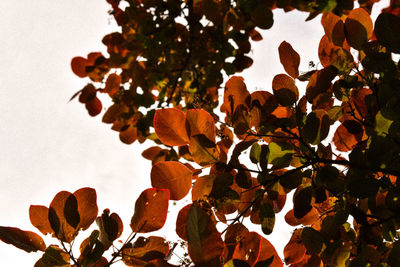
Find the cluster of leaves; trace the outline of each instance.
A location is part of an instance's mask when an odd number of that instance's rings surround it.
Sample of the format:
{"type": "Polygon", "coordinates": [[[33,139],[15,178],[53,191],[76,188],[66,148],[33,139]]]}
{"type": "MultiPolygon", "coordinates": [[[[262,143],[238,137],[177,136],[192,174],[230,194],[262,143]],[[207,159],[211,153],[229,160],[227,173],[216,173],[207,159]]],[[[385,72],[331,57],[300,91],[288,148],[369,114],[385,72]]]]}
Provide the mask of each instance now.
{"type": "Polygon", "coordinates": [[[120,258],[128,266],[175,266],[167,261],[173,249],[161,236],[136,237],[137,233],[148,233],[161,229],[166,221],[169,200],[178,201],[190,194],[192,202],[180,210],[176,220],[176,234],[186,242],[190,261],[196,266],[283,266],[282,262],[271,243],[258,233],[249,231],[243,224],[244,217],[260,227],[263,234],[268,235],[274,231],[275,215],[284,207],[288,194],[293,191],[293,208],[285,216],[286,223],[296,228],[284,250],[284,262],[291,266],[399,266],[400,239],[400,184],[397,180],[400,174],[400,66],[392,57],[400,52],[400,7],[396,0],[372,22],[369,13],[375,1],[359,1],[360,7],[354,9],[354,1],[251,1],[188,0],[184,2],[171,0],[131,0],[124,11],[119,8],[120,0],[108,0],[122,32],[106,35],[103,41],[108,47],[109,59],[98,53],[90,53],[87,58],[72,59],[72,69],[80,77],[88,77],[105,88],[89,84],[76,94],[92,116],[101,113],[102,105],[96,94],[105,92],[114,100],[103,116],[103,122],[112,123],[124,143],[151,139],[157,144],[141,154],[152,162],[151,177],[152,188],[143,191],[136,203],[131,225],[132,234],[109,261],[102,256],[122,233],[122,223],[118,215],[107,210],[97,218],[96,195],[94,189],[84,188],[72,194],[64,191],[57,194],[49,207],[30,206],[31,223],[44,234],[49,233],[60,240],[62,247],[51,245],[47,247],[39,235],[11,227],[0,227],[0,239],[27,251],[44,251],[43,257],[37,262],[36,266],[109,266],[120,258]],[[299,75],[300,55],[284,40],[277,50],[286,73],[274,76],[271,91],[248,91],[242,77],[233,76],[226,82],[220,106],[218,96],[223,70],[229,75],[251,65],[249,39],[262,39],[256,28],[271,28],[273,8],[296,9],[309,12],[309,20],[322,13],[321,23],[325,33],[320,42],[318,52],[322,68],[299,75]],[[99,227],[80,246],[80,257],[72,256],[72,243],[79,231],[87,229],[96,220],[99,227]],[[218,105],[225,117],[222,121],[214,110],[218,105]],[[297,85],[306,83],[304,96],[300,93],[297,85]],[[217,230],[217,223],[226,226],[222,232],[217,230]],[[333,136],[332,143],[326,142],[330,132],[333,136]]]}

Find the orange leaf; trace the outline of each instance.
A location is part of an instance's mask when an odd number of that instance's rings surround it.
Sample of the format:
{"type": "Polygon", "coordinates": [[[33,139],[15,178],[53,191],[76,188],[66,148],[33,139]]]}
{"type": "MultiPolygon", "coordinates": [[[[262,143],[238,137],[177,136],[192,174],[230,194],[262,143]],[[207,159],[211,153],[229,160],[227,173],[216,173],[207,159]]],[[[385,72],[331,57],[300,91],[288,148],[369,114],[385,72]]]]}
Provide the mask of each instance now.
{"type": "Polygon", "coordinates": [[[213,164],[218,161],[219,157],[219,150],[215,143],[207,138],[205,135],[201,134],[197,135],[190,138],[189,149],[194,161],[200,165],[203,166],[209,166],[213,164]]]}
{"type": "Polygon", "coordinates": [[[188,134],[186,130],[185,119],[185,114],[181,110],[174,108],[169,108],[155,111],[154,122],[154,128],[156,133],[158,137],[165,145],[176,146],[180,146],[185,145],[189,143],[189,139],[188,134]]]}
{"type": "Polygon", "coordinates": [[[243,78],[238,76],[232,76],[227,82],[225,86],[223,103],[220,110],[226,113],[229,114],[233,114],[237,107],[241,105],[248,107],[248,98],[250,94],[247,89],[243,78]]]}
{"type": "Polygon", "coordinates": [[[300,63],[300,57],[299,55],[288,42],[284,41],[280,44],[280,45],[278,49],[279,53],[280,61],[283,66],[285,70],[291,77],[296,78],[300,75],[299,74],[298,68],[300,63]]]}
{"type": "Polygon", "coordinates": [[[213,117],[206,111],[202,109],[191,109],[186,112],[186,123],[188,136],[191,137],[196,135],[201,134],[205,135],[208,139],[215,142],[216,131],[215,130],[215,123],[213,117]]]}
{"type": "Polygon", "coordinates": [[[85,230],[96,220],[98,212],[97,201],[97,197],[95,189],[87,187],[86,188],[82,188],[78,190],[73,193],[77,201],[78,212],[80,217],[79,223],[77,227],[78,230],[85,230]]]}
{"type": "Polygon", "coordinates": [[[340,151],[346,152],[352,150],[358,143],[359,142],[366,139],[367,138],[365,135],[363,126],[361,124],[354,120],[346,120],[337,128],[333,138],[333,141],[337,149],[340,151]]]}
{"type": "Polygon", "coordinates": [[[75,228],[79,222],[79,215],[76,209],[77,207],[76,198],[69,192],[65,191],[61,191],[54,197],[50,205],[49,212],[49,220],[51,227],[54,231],[55,237],[64,242],[70,243],[74,239],[77,234],[75,228]]]}
{"type": "Polygon", "coordinates": [[[284,106],[291,106],[298,100],[299,94],[298,89],[293,79],[285,74],[277,74],[273,79],[272,86],[274,94],[279,103],[284,106]]]}
{"type": "Polygon", "coordinates": [[[241,260],[246,262],[251,266],[253,266],[259,257],[261,242],[261,237],[258,233],[254,232],[248,232],[239,242],[236,246],[233,254],[232,259],[236,259],[241,260]]]}
{"type": "Polygon", "coordinates": [[[176,232],[179,237],[186,241],[188,240],[187,235],[187,231],[186,229],[189,212],[192,205],[193,204],[188,204],[179,211],[176,222],[176,232]]]}
{"type": "Polygon", "coordinates": [[[118,75],[114,73],[111,73],[107,78],[104,90],[111,96],[115,94],[119,90],[121,82],[121,76],[118,75]]]}
{"type": "Polygon", "coordinates": [[[296,229],[293,233],[291,238],[289,242],[287,244],[284,249],[284,254],[285,262],[287,265],[292,264],[298,263],[298,262],[302,261],[303,257],[305,256],[306,250],[305,246],[303,245],[301,237],[301,233],[302,229],[296,229]]]}
{"type": "Polygon", "coordinates": [[[296,226],[301,224],[304,225],[310,225],[314,223],[315,221],[319,219],[319,214],[317,210],[313,207],[310,212],[309,212],[303,217],[299,219],[294,216],[294,211],[292,208],[290,211],[289,210],[285,216],[285,220],[288,224],[292,226],[296,226]]]}
{"type": "Polygon", "coordinates": [[[136,141],[138,136],[137,135],[137,128],[134,126],[136,125],[130,125],[122,131],[120,132],[119,137],[122,142],[126,144],[131,144],[135,141],[136,141]]]}
{"type": "Polygon", "coordinates": [[[30,231],[24,231],[18,228],[10,227],[6,227],[0,226],[0,240],[8,244],[11,244],[18,248],[19,248],[27,252],[35,252],[39,250],[43,252],[46,248],[46,245],[41,237],[35,233],[30,231]]]}
{"type": "Polygon", "coordinates": [[[336,15],[330,12],[322,14],[321,23],[323,26],[326,35],[329,41],[333,43],[334,45],[339,46],[343,46],[343,43],[345,39],[344,27],[344,23],[339,16],[336,15]]]}
{"type": "Polygon", "coordinates": [[[331,67],[327,67],[323,69],[315,72],[310,78],[306,88],[306,94],[307,100],[309,103],[313,103],[313,99],[319,95],[319,94],[324,93],[330,89],[331,85],[331,81],[335,78],[336,74],[336,72],[335,68],[331,67]]]}
{"type": "Polygon", "coordinates": [[[74,57],[71,61],[71,66],[72,70],[78,77],[83,78],[87,76],[86,69],[87,64],[87,60],[85,58],[81,57],[74,57]]]}
{"type": "Polygon", "coordinates": [[[151,182],[153,187],[165,189],[169,189],[171,196],[171,200],[179,200],[186,196],[191,188],[192,182],[192,171],[181,163],[174,161],[163,161],[157,163],[153,165],[151,172],[151,182]]]}
{"type": "Polygon", "coordinates": [[[93,117],[101,113],[102,107],[102,103],[95,95],[94,97],[85,103],[85,106],[88,111],[89,115],[93,117]]]}
{"type": "Polygon", "coordinates": [[[169,246],[165,239],[161,237],[155,236],[151,236],[147,238],[143,237],[139,237],[135,242],[132,248],[127,248],[123,249],[122,254],[122,259],[126,265],[131,266],[138,266],[134,264],[137,259],[142,260],[147,262],[152,260],[165,258],[168,254],[169,250],[169,246]]]}
{"type": "Polygon", "coordinates": [[[135,204],[135,211],[130,224],[133,232],[144,233],[150,232],[158,230],[162,228],[166,220],[168,209],[169,193],[169,189],[164,189],[150,188],[143,191],[137,200],[135,204]]]}
{"type": "Polygon", "coordinates": [[[272,244],[266,239],[261,236],[260,235],[261,240],[260,245],[260,254],[258,260],[258,262],[261,262],[267,260],[272,257],[273,257],[273,260],[269,267],[282,267],[283,265],[282,261],[276,250],[272,244]]]}
{"type": "Polygon", "coordinates": [[[48,218],[49,209],[47,207],[43,206],[35,205],[31,205],[29,209],[29,215],[31,223],[34,226],[42,233],[45,235],[49,233],[51,234],[54,233],[54,232],[50,225],[48,218]]]}
{"type": "Polygon", "coordinates": [[[368,42],[368,40],[372,37],[373,31],[373,23],[368,12],[362,8],[358,8],[351,11],[350,12],[345,21],[345,31],[346,39],[349,45],[357,50],[361,50],[364,44],[368,42]]]}

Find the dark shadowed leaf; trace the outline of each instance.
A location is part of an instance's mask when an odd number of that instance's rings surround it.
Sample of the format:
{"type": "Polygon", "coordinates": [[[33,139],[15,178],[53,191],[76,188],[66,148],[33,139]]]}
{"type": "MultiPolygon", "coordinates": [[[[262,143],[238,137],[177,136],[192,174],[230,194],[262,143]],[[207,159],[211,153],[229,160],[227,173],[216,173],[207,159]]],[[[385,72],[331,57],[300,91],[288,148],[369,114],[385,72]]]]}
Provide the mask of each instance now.
{"type": "Polygon", "coordinates": [[[310,186],[306,186],[308,187],[304,187],[297,189],[295,193],[293,198],[294,206],[293,211],[294,209],[294,216],[298,219],[302,218],[303,217],[312,210],[311,202],[312,198],[312,187],[310,186]]]}
{"type": "Polygon", "coordinates": [[[153,187],[164,189],[169,189],[170,193],[171,200],[179,200],[188,194],[192,184],[192,171],[181,163],[174,161],[163,161],[157,163],[153,165],[151,172],[151,182],[153,187]]]}
{"type": "Polygon", "coordinates": [[[337,149],[344,152],[352,150],[360,141],[364,140],[364,130],[361,124],[358,122],[354,120],[346,120],[338,127],[334,135],[333,140],[334,143],[337,149]]]}
{"type": "Polygon", "coordinates": [[[335,78],[336,74],[336,71],[334,67],[327,67],[323,69],[318,71],[317,71],[311,75],[309,82],[307,85],[306,92],[307,101],[310,103],[313,103],[313,99],[318,96],[318,95],[326,92],[331,86],[331,81],[335,78]]]}
{"type": "Polygon", "coordinates": [[[323,237],[320,233],[311,227],[306,227],[302,229],[301,238],[304,245],[308,251],[314,254],[318,254],[321,250],[324,242],[323,237]]]}
{"type": "Polygon", "coordinates": [[[373,31],[373,23],[368,13],[362,8],[358,8],[351,11],[350,12],[345,21],[345,31],[346,39],[350,46],[358,50],[361,50],[364,44],[368,42],[372,35],[373,31]]]}
{"type": "Polygon", "coordinates": [[[40,236],[33,232],[29,231],[24,231],[18,228],[0,226],[0,240],[8,244],[14,245],[14,246],[27,252],[35,252],[39,250],[44,252],[46,246],[43,240],[40,236]]]}
{"type": "Polygon", "coordinates": [[[260,206],[259,216],[263,233],[267,235],[271,234],[274,228],[275,222],[275,214],[273,208],[270,203],[266,202],[260,206]]]}
{"type": "Polygon", "coordinates": [[[220,234],[217,230],[214,222],[211,218],[199,204],[195,203],[191,207],[188,215],[187,226],[188,248],[189,254],[192,260],[196,265],[199,264],[199,265],[209,263],[218,262],[223,250],[223,242],[220,234]]]}
{"type": "Polygon", "coordinates": [[[150,232],[158,230],[163,227],[167,216],[168,208],[169,194],[169,190],[165,189],[149,188],[142,192],[135,204],[135,211],[130,224],[133,232],[137,232],[144,233],[150,232]]]}
{"type": "Polygon", "coordinates": [[[250,95],[250,94],[247,89],[243,79],[244,78],[236,76],[232,76],[227,82],[225,86],[224,95],[223,105],[221,107],[221,111],[228,113],[226,114],[231,114],[235,111],[238,106],[242,105],[246,107],[248,106],[247,100],[250,95]]]}
{"type": "Polygon", "coordinates": [[[61,240],[65,242],[70,242],[74,239],[77,234],[76,229],[67,222],[64,212],[65,208],[68,198],[70,198],[72,194],[66,191],[61,191],[55,196],[50,205],[49,210],[48,218],[51,226],[54,231],[56,237],[61,240]]]}
{"type": "Polygon", "coordinates": [[[383,12],[378,17],[375,22],[375,34],[380,44],[386,47],[391,51],[395,53],[400,53],[400,18],[392,14],[383,12]]]}
{"type": "Polygon", "coordinates": [[[143,237],[138,238],[133,245],[133,248],[127,248],[123,249],[122,254],[122,259],[125,264],[129,266],[137,266],[135,261],[144,261],[148,262],[157,259],[161,259],[165,258],[168,254],[169,250],[169,246],[165,239],[161,237],[155,236],[151,236],[147,238],[143,237]]]}
{"type": "Polygon", "coordinates": [[[303,136],[306,142],[314,145],[318,144],[328,136],[330,127],[330,119],[327,112],[322,109],[318,109],[308,114],[303,130],[303,136]]]}
{"type": "Polygon", "coordinates": [[[321,24],[323,25],[325,33],[330,42],[337,46],[342,46],[345,39],[344,27],[344,23],[339,16],[336,15],[331,12],[326,12],[328,13],[324,13],[321,19],[321,24]]]}
{"type": "Polygon", "coordinates": [[[192,136],[190,139],[189,147],[189,151],[192,156],[193,160],[201,166],[209,166],[213,164],[218,161],[219,155],[219,150],[215,142],[209,139],[204,135],[202,134],[197,134],[199,135],[192,136]]]}
{"type": "Polygon", "coordinates": [[[101,241],[106,248],[110,246],[111,246],[112,242],[121,236],[123,229],[123,225],[122,221],[119,216],[115,213],[110,214],[110,210],[106,209],[105,209],[102,214],[102,215],[97,218],[96,222],[99,228],[100,232],[99,240],[101,241]]]}
{"type": "Polygon", "coordinates": [[[95,189],[86,187],[87,188],[82,188],[74,192],[73,194],[77,201],[77,206],[80,219],[79,223],[76,228],[79,230],[86,230],[96,219],[98,212],[97,201],[97,197],[95,189]]]}

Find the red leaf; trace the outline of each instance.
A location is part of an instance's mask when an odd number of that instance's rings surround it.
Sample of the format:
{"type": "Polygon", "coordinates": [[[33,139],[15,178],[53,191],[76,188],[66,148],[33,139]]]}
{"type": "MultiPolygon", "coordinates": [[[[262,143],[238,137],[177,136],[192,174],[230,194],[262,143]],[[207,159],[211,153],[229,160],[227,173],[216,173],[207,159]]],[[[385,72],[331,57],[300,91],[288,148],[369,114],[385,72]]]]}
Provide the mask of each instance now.
{"type": "Polygon", "coordinates": [[[86,188],[82,188],[78,190],[73,193],[77,201],[78,211],[80,218],[79,223],[77,227],[78,230],[86,230],[96,219],[98,212],[97,201],[97,197],[95,189],[87,187],[86,188]]]}
{"type": "Polygon", "coordinates": [[[306,94],[307,100],[309,103],[313,103],[313,99],[319,95],[319,94],[324,93],[329,90],[331,86],[331,82],[336,76],[336,72],[335,68],[329,67],[327,67],[323,69],[315,72],[310,78],[306,88],[306,94]]]}
{"type": "Polygon", "coordinates": [[[305,256],[306,250],[305,246],[303,245],[301,237],[301,233],[302,229],[296,229],[293,233],[291,238],[289,242],[287,244],[284,249],[284,256],[286,265],[290,264],[294,264],[299,262],[302,261],[303,257],[305,256]]]}
{"type": "Polygon", "coordinates": [[[259,257],[261,242],[261,237],[258,233],[254,232],[248,232],[239,242],[236,246],[235,250],[233,254],[232,259],[236,259],[241,260],[246,262],[251,266],[253,266],[259,257]]]}
{"type": "Polygon", "coordinates": [[[168,208],[169,194],[169,190],[165,189],[149,188],[142,192],[135,204],[135,211],[133,216],[131,220],[131,227],[133,232],[145,233],[154,231],[158,230],[162,228],[165,222],[167,216],[168,208]]]}
{"type": "Polygon", "coordinates": [[[186,123],[188,136],[190,137],[201,134],[205,135],[208,139],[215,142],[216,131],[215,130],[215,123],[213,117],[206,111],[202,109],[191,109],[186,112],[186,123]]]}
{"type": "Polygon", "coordinates": [[[127,248],[123,249],[122,254],[122,259],[126,265],[131,266],[138,266],[134,264],[138,259],[144,261],[151,261],[157,259],[161,259],[165,258],[168,254],[169,250],[169,246],[165,239],[161,237],[155,236],[151,236],[147,238],[141,237],[137,239],[133,245],[133,248],[127,248]]]}
{"type": "Polygon", "coordinates": [[[314,223],[315,221],[319,219],[319,214],[317,210],[313,207],[310,212],[309,212],[303,217],[299,219],[294,216],[294,211],[292,208],[290,211],[289,210],[285,216],[285,220],[288,224],[292,226],[296,226],[301,224],[304,225],[310,225],[314,223]]]}
{"type": "Polygon", "coordinates": [[[285,41],[283,41],[280,45],[278,49],[279,53],[280,61],[283,66],[285,70],[291,77],[296,78],[300,75],[298,69],[300,62],[300,58],[299,54],[295,51],[291,45],[285,41]]]}
{"type": "Polygon", "coordinates": [[[100,100],[95,96],[95,97],[85,103],[85,106],[88,111],[89,115],[94,117],[100,113],[101,113],[102,108],[102,104],[100,100]]]}
{"type": "Polygon", "coordinates": [[[39,231],[45,235],[49,233],[50,234],[54,233],[54,232],[50,225],[48,218],[49,209],[47,207],[43,206],[35,205],[31,205],[29,209],[29,213],[31,224],[36,227],[39,231]]]}
{"type": "Polygon", "coordinates": [[[156,133],[158,137],[165,145],[176,146],[180,146],[188,144],[189,140],[188,134],[186,130],[185,119],[185,114],[181,110],[174,108],[165,109],[157,110],[154,117],[154,128],[156,133]]]}
{"type": "Polygon", "coordinates": [[[137,128],[133,125],[129,125],[127,128],[120,132],[119,137],[122,142],[126,144],[131,144],[135,141],[136,141],[138,136],[137,135],[137,128]]]}
{"type": "Polygon", "coordinates": [[[119,90],[121,82],[121,76],[118,75],[114,73],[111,73],[107,78],[104,90],[111,96],[115,94],[119,90]]]}
{"type": "Polygon", "coordinates": [[[178,162],[174,161],[162,161],[164,162],[159,162],[153,165],[151,172],[151,182],[153,187],[165,189],[169,189],[171,196],[171,200],[179,200],[187,195],[192,185],[192,171],[182,164],[178,162]]]}
{"type": "Polygon", "coordinates": [[[269,267],[282,267],[283,265],[282,261],[280,257],[276,251],[273,245],[266,239],[261,236],[260,235],[261,240],[260,245],[260,253],[258,258],[258,262],[260,262],[268,260],[269,258],[273,257],[273,260],[269,267]]]}
{"type": "Polygon", "coordinates": [[[337,128],[333,138],[333,141],[337,149],[340,151],[346,152],[351,150],[361,141],[365,140],[366,138],[363,126],[355,120],[346,120],[337,128]]]}
{"type": "Polygon", "coordinates": [[[87,60],[85,58],[81,57],[74,57],[71,61],[71,66],[72,70],[78,77],[83,78],[87,76],[86,69],[87,64],[87,60]]]}
{"type": "Polygon", "coordinates": [[[334,45],[338,46],[342,46],[345,39],[344,27],[344,23],[339,16],[336,15],[330,12],[328,12],[323,14],[321,20],[321,24],[323,25],[325,33],[329,41],[333,43],[334,45]]]}
{"type": "Polygon", "coordinates": [[[0,226],[0,240],[8,244],[11,244],[18,248],[19,248],[27,252],[35,252],[39,250],[43,251],[47,248],[43,240],[40,236],[33,232],[28,231],[24,231],[18,228],[10,227],[6,227],[0,226]]]}
{"type": "Polygon", "coordinates": [[[250,94],[247,89],[243,79],[244,78],[236,76],[232,76],[227,82],[225,86],[223,103],[221,107],[221,111],[227,113],[227,114],[231,114],[235,111],[238,106],[242,105],[246,107],[248,106],[247,100],[250,95],[250,94]]]}
{"type": "Polygon", "coordinates": [[[186,241],[188,240],[187,235],[187,229],[186,231],[188,217],[190,209],[192,205],[193,204],[188,204],[180,210],[177,217],[176,226],[176,232],[179,237],[186,241]]]}

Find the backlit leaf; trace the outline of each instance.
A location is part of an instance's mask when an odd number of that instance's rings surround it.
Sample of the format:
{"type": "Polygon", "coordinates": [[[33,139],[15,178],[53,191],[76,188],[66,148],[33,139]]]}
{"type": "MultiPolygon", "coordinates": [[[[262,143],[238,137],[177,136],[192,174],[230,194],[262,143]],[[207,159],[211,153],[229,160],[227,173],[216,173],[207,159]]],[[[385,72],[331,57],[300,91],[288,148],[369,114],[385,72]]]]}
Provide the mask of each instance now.
{"type": "Polygon", "coordinates": [[[208,263],[212,264],[218,262],[223,250],[223,242],[220,234],[217,230],[215,224],[205,210],[202,209],[200,205],[195,203],[191,207],[188,215],[187,226],[188,248],[189,254],[192,260],[196,265],[199,264],[199,265],[208,263]]]}
{"type": "Polygon", "coordinates": [[[313,103],[313,99],[319,95],[320,94],[324,93],[330,89],[331,85],[331,81],[335,78],[336,74],[336,70],[331,67],[327,67],[323,69],[316,72],[312,74],[306,88],[306,96],[309,103],[313,103]]]}
{"type": "Polygon", "coordinates": [[[303,136],[306,142],[314,145],[318,144],[328,136],[330,127],[330,120],[328,115],[326,111],[322,109],[318,109],[308,114],[303,130],[303,136]]]}
{"type": "Polygon", "coordinates": [[[96,222],[99,228],[100,232],[99,240],[101,241],[106,248],[110,246],[111,246],[112,242],[121,236],[123,229],[123,225],[122,221],[119,216],[115,213],[110,214],[110,210],[106,209],[105,209],[102,214],[102,215],[97,218],[96,222]]]}
{"type": "Polygon", "coordinates": [[[31,223],[34,226],[43,234],[45,235],[49,233],[51,233],[50,234],[54,232],[50,225],[48,218],[49,209],[47,207],[43,206],[35,205],[31,205],[29,209],[29,215],[31,223]]]}
{"type": "Polygon", "coordinates": [[[364,139],[364,130],[361,124],[354,120],[347,120],[341,124],[337,129],[334,135],[333,140],[334,143],[337,149],[344,152],[352,150],[358,143],[364,139]]]}
{"type": "Polygon", "coordinates": [[[186,241],[188,240],[187,233],[187,225],[188,217],[192,204],[188,204],[179,211],[176,222],[176,232],[179,237],[186,241]]]}
{"type": "Polygon", "coordinates": [[[331,12],[327,12],[322,15],[321,19],[321,23],[323,26],[325,33],[325,34],[330,42],[337,46],[342,46],[345,39],[344,27],[344,23],[339,16],[336,15],[331,12]]]}
{"type": "Polygon", "coordinates": [[[163,227],[167,216],[168,208],[169,194],[169,190],[165,189],[149,188],[142,192],[138,199],[136,201],[134,214],[131,220],[131,224],[130,225],[133,232],[145,233],[154,231],[158,230],[163,227]]]}
{"type": "Polygon", "coordinates": [[[299,262],[302,261],[303,257],[305,256],[306,250],[301,238],[301,229],[296,229],[293,233],[291,238],[289,242],[287,244],[284,249],[284,255],[285,263],[288,264],[294,264],[299,262]]]}
{"type": "Polygon", "coordinates": [[[190,189],[192,184],[192,171],[181,163],[174,161],[163,161],[157,163],[153,165],[151,172],[151,182],[153,187],[164,189],[169,189],[170,193],[171,200],[179,200],[186,196],[190,189]]]}
{"type": "Polygon", "coordinates": [[[273,91],[276,98],[281,105],[286,106],[291,106],[298,100],[299,94],[297,86],[295,84],[294,80],[290,77],[284,74],[279,74],[274,77],[272,84],[273,91]]]}
{"type": "Polygon", "coordinates": [[[189,137],[192,137],[201,134],[205,136],[210,140],[214,142],[215,142],[216,131],[215,128],[215,123],[213,117],[206,111],[202,109],[191,109],[186,112],[186,116],[187,132],[189,137]]]}
{"type": "Polygon", "coordinates": [[[248,233],[244,235],[236,246],[233,254],[232,259],[236,259],[241,260],[246,262],[251,266],[253,266],[259,257],[261,244],[261,238],[259,234],[255,232],[248,232],[248,233]]]}
{"type": "Polygon", "coordinates": [[[82,188],[78,190],[73,193],[77,201],[78,212],[80,217],[79,223],[77,227],[78,230],[86,230],[96,219],[98,212],[97,201],[97,197],[95,189],[87,187],[86,188],[82,188]]]}
{"type": "Polygon", "coordinates": [[[282,267],[283,265],[282,261],[280,257],[276,251],[274,247],[268,240],[261,236],[260,235],[261,240],[260,241],[260,253],[256,264],[255,267],[261,267],[266,266],[265,261],[269,262],[269,260],[272,256],[272,260],[269,266],[270,267],[282,267]]]}
{"type": "Polygon", "coordinates": [[[11,244],[18,248],[28,252],[44,251],[46,249],[46,245],[41,237],[35,233],[30,231],[24,231],[18,228],[0,226],[0,240],[8,244],[11,244]]]}
{"type": "Polygon", "coordinates": [[[71,61],[71,66],[72,70],[78,77],[83,78],[87,76],[86,69],[87,64],[87,60],[85,58],[81,57],[74,57],[71,61]]]}
{"type": "Polygon", "coordinates": [[[319,217],[320,216],[318,211],[313,207],[312,207],[311,211],[307,213],[304,217],[300,218],[299,219],[294,216],[294,211],[292,208],[290,211],[289,210],[285,216],[285,220],[289,225],[294,226],[301,225],[299,224],[306,225],[310,225],[314,223],[319,217]]]}
{"type": "Polygon", "coordinates": [[[154,117],[154,128],[157,135],[160,140],[166,145],[175,146],[179,146],[188,144],[189,140],[188,134],[186,129],[185,120],[185,114],[181,110],[174,108],[169,108],[167,109],[156,110],[154,117]]]}
{"type": "Polygon", "coordinates": [[[157,259],[161,259],[165,258],[168,254],[169,250],[169,246],[165,239],[161,237],[155,236],[151,236],[147,238],[143,237],[139,237],[133,245],[133,248],[124,248],[122,251],[122,259],[125,264],[129,266],[138,266],[134,263],[138,260],[146,261],[148,262],[157,259]]]}
{"type": "Polygon", "coordinates": [[[223,105],[221,107],[221,111],[228,113],[226,114],[231,114],[235,111],[238,106],[242,105],[246,107],[248,106],[248,98],[250,94],[247,89],[243,79],[244,78],[236,76],[232,76],[227,82],[225,86],[224,95],[223,105]]]}
{"type": "Polygon", "coordinates": [[[194,161],[200,165],[201,166],[208,166],[213,164],[218,161],[219,155],[219,150],[215,143],[202,134],[198,134],[198,135],[193,136],[190,138],[189,149],[190,153],[192,156],[194,161]]]}
{"type": "Polygon", "coordinates": [[[285,70],[291,77],[296,78],[300,75],[299,74],[298,68],[300,63],[300,57],[299,55],[288,42],[284,41],[280,44],[280,45],[278,49],[279,51],[280,62],[281,62],[285,70]]]}
{"type": "Polygon", "coordinates": [[[358,8],[351,11],[350,12],[345,21],[345,31],[346,39],[349,45],[357,50],[361,50],[364,44],[368,42],[372,35],[373,31],[373,24],[371,19],[368,13],[362,8],[358,8]]]}
{"type": "Polygon", "coordinates": [[[104,90],[111,96],[115,94],[119,90],[121,82],[121,76],[117,75],[119,74],[111,73],[107,78],[104,90]]]}

